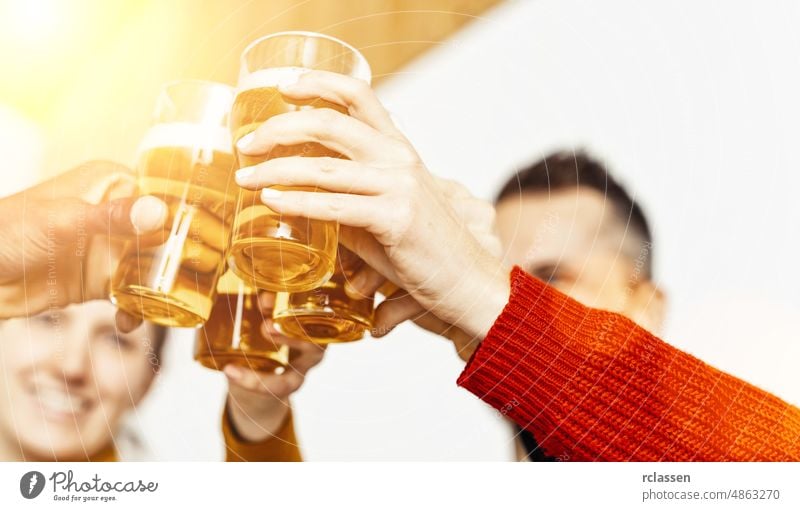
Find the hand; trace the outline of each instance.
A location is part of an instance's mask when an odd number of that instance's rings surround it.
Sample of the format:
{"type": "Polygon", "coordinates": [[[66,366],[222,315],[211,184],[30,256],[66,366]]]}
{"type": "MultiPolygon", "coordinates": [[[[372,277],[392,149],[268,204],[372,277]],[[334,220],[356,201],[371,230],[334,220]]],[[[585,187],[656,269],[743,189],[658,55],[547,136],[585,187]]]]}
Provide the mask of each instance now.
{"type": "Polygon", "coordinates": [[[262,190],[262,202],[281,214],[333,221],[341,223],[340,241],[385,277],[407,291],[420,305],[448,324],[454,325],[473,337],[483,338],[507,302],[509,293],[508,273],[499,259],[489,254],[472,234],[408,141],[393,124],[389,115],[365,82],[333,73],[313,71],[301,76],[297,82],[279,89],[283,95],[297,102],[318,97],[347,107],[350,116],[328,109],[312,109],[278,115],[263,123],[253,134],[240,140],[236,150],[245,155],[266,155],[275,147],[317,142],[349,159],[298,157],[275,158],[237,172],[237,183],[252,190],[276,186],[304,186],[321,188],[330,192],[262,190]]]}
{"type": "MultiPolygon", "coordinates": [[[[346,283],[345,290],[353,299],[371,295],[379,290],[388,293],[387,298],[376,309],[373,322],[372,337],[381,337],[388,334],[395,326],[409,319],[422,328],[451,340],[455,345],[458,355],[466,361],[472,354],[481,340],[442,320],[427,311],[405,290],[399,290],[373,268],[365,265],[346,283]]],[[[494,208],[490,203],[476,198],[461,184],[451,180],[437,178],[437,183],[461,219],[465,223],[484,249],[499,259],[502,254],[502,246],[494,230],[495,212],[494,208]]]]}
{"type": "MultiPolygon", "coordinates": [[[[92,161],[10,197],[0,199],[0,215],[5,219],[0,228],[0,317],[5,318],[34,315],[48,308],[63,307],[69,304],[108,297],[109,281],[115,267],[124,240],[161,228],[167,216],[166,204],[153,197],[132,198],[137,188],[134,173],[122,165],[104,161],[92,161]]],[[[136,326],[136,322],[128,321],[129,330],[136,326]]]]}
{"type": "Polygon", "coordinates": [[[239,436],[249,442],[257,443],[272,437],[280,430],[287,418],[290,407],[288,398],[301,387],[308,371],[323,359],[325,347],[313,343],[284,336],[274,328],[271,316],[274,300],[274,293],[261,293],[259,303],[265,319],[262,325],[262,335],[273,340],[278,345],[285,345],[290,349],[289,365],[282,374],[255,371],[249,368],[230,364],[223,369],[229,383],[227,409],[231,422],[239,436]]]}

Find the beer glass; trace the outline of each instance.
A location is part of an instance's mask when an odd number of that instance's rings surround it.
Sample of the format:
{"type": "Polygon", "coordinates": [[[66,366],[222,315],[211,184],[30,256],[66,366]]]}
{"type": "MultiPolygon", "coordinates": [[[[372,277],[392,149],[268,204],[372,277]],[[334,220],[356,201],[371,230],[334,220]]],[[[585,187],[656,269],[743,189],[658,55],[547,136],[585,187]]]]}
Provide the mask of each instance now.
{"type": "Polygon", "coordinates": [[[212,369],[221,370],[230,363],[247,367],[260,371],[273,371],[279,368],[285,368],[289,362],[289,348],[283,345],[279,345],[270,338],[263,335],[261,328],[264,317],[259,307],[257,290],[248,286],[231,271],[227,271],[220,279],[217,288],[217,298],[207,322],[197,333],[195,349],[195,359],[203,365],[212,369]]]}
{"type": "MultiPolygon", "coordinates": [[[[239,195],[228,262],[237,275],[253,286],[273,291],[307,291],[320,286],[330,278],[334,270],[338,238],[338,223],[279,215],[260,202],[260,193],[242,190],[239,195]]],[[[230,122],[234,144],[270,118],[283,113],[314,108],[330,108],[346,114],[346,108],[320,99],[292,101],[282,96],[277,89],[280,84],[293,80],[308,70],[324,70],[347,75],[370,82],[371,73],[367,62],[357,50],[341,41],[325,35],[306,32],[283,32],[264,37],[250,44],[242,54],[240,74],[230,122]]],[[[292,156],[323,157],[343,157],[317,143],[306,143],[298,145],[274,147],[269,153],[255,158],[236,154],[238,167],[246,167],[274,158],[292,156]]]]}
{"type": "Polygon", "coordinates": [[[224,268],[224,256],[229,242],[238,191],[234,178],[235,166],[227,124],[234,93],[232,88],[223,84],[201,81],[179,81],[165,85],[157,101],[154,123],[140,144],[138,160],[139,193],[159,197],[168,205],[168,218],[163,230],[127,244],[112,282],[111,299],[121,309],[131,314],[164,326],[198,327],[209,317],[218,280],[224,268]]]}
{"type": "Polygon", "coordinates": [[[363,338],[365,331],[372,326],[375,295],[366,296],[361,299],[354,299],[345,294],[344,285],[365,263],[346,248],[339,246],[336,271],[331,279],[320,288],[305,292],[290,293],[282,292],[276,294],[275,307],[272,315],[276,326],[284,335],[321,344],[356,341],[363,338]]]}

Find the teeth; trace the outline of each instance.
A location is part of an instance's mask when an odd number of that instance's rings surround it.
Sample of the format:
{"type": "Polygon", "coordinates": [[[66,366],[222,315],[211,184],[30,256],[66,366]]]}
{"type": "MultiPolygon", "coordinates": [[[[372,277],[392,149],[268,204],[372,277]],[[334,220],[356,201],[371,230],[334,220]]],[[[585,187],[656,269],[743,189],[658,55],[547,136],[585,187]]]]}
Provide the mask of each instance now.
{"type": "Polygon", "coordinates": [[[75,415],[81,412],[87,404],[85,399],[59,390],[51,389],[40,389],[38,393],[39,401],[40,405],[47,411],[59,414],[68,414],[75,415]]]}

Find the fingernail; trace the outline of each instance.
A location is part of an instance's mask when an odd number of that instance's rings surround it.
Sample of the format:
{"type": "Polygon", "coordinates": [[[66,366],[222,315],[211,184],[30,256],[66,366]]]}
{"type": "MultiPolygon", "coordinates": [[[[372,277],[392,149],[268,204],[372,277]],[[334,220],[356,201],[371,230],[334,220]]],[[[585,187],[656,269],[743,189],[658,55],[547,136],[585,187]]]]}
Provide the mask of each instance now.
{"type": "Polygon", "coordinates": [[[246,152],[248,148],[254,140],[255,134],[254,132],[250,132],[239,139],[236,144],[238,151],[246,152]]]}
{"type": "Polygon", "coordinates": [[[240,368],[234,365],[230,364],[224,367],[224,373],[230,377],[234,379],[238,379],[242,376],[242,372],[240,368]]]}
{"type": "Polygon", "coordinates": [[[255,167],[246,167],[236,171],[235,176],[236,182],[240,185],[247,184],[252,176],[254,175],[255,171],[255,167]]]}
{"type": "Polygon", "coordinates": [[[261,192],[261,198],[262,202],[274,201],[278,199],[282,196],[282,192],[278,190],[270,188],[264,188],[261,192]]]}
{"type": "Polygon", "coordinates": [[[145,196],[138,199],[131,208],[130,215],[130,219],[135,231],[139,234],[150,232],[161,228],[165,222],[168,214],[168,211],[165,203],[153,196],[145,196]]]}

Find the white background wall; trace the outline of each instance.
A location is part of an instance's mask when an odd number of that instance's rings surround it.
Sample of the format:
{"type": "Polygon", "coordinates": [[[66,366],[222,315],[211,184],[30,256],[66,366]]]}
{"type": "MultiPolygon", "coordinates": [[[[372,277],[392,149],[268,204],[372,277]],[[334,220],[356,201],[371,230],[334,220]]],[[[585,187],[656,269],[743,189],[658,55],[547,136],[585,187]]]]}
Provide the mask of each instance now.
{"type": "MultiPolygon", "coordinates": [[[[795,403],[800,403],[800,335],[796,332],[800,309],[800,240],[800,126],[800,4],[789,1],[716,2],[705,0],[674,2],[631,1],[519,0],[507,3],[392,79],[380,92],[434,172],[463,181],[476,194],[490,198],[512,169],[556,148],[582,147],[605,159],[641,201],[653,222],[657,276],[671,299],[666,340],[795,403]]],[[[334,347],[294,400],[297,429],[308,460],[501,460],[510,458],[509,431],[481,403],[454,385],[461,366],[450,346],[411,327],[401,327],[387,339],[334,347]]],[[[131,422],[142,434],[149,451],[161,459],[206,459],[221,456],[218,416],[224,392],[221,377],[191,363],[189,332],[174,336],[160,383],[131,422]]]]}

